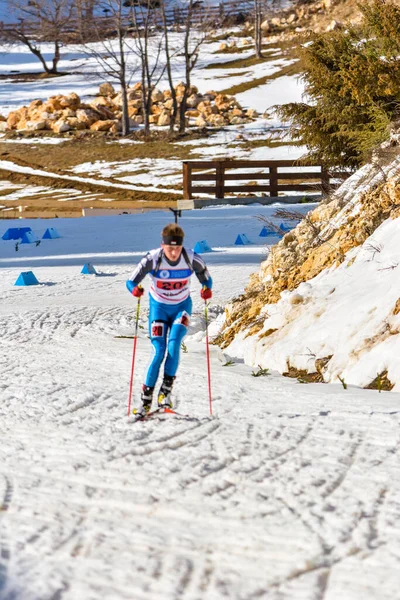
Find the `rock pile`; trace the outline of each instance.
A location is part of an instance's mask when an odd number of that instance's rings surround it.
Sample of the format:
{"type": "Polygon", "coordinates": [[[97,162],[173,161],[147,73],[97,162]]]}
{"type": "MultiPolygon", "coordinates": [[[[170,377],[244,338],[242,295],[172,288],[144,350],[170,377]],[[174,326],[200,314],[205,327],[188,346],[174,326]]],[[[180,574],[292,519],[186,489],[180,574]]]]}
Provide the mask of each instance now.
{"type": "MultiPolygon", "coordinates": [[[[0,116],[0,131],[32,131],[47,130],[60,133],[76,130],[84,130],[117,133],[121,130],[122,108],[121,92],[116,92],[112,84],[106,83],[100,86],[98,95],[90,103],[84,103],[76,93],[54,96],[45,101],[35,99],[30,104],[10,113],[7,118],[0,116]]],[[[234,97],[211,91],[201,95],[195,86],[192,86],[187,100],[186,121],[187,126],[204,127],[222,127],[226,125],[236,125],[246,123],[258,117],[257,111],[253,109],[244,110],[234,97]]],[[[170,90],[162,91],[154,88],[152,96],[150,123],[161,127],[170,125],[173,103],[170,90]]],[[[131,128],[143,124],[141,84],[139,83],[128,90],[128,109],[131,128]]],[[[184,84],[178,84],[176,88],[178,103],[183,99],[184,84]]]]}

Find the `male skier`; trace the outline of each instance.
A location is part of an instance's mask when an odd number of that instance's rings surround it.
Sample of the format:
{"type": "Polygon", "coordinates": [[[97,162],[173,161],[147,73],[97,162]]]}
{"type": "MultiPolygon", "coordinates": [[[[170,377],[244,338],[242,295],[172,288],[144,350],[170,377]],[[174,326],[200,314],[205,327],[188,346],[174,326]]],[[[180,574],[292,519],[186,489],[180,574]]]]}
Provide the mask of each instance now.
{"type": "Polygon", "coordinates": [[[190,295],[190,277],[195,273],[202,286],[200,295],[205,301],[212,297],[212,279],[203,260],[199,255],[183,246],[184,230],[178,225],[174,223],[165,226],[162,231],[162,240],[161,247],[150,251],[141,260],[126,284],[130,293],[139,299],[145,291],[139,284],[148,273],[152,279],[149,292],[150,298],[149,329],[150,337],[153,348],[153,356],[147,371],[141,394],[141,407],[134,409],[134,414],[145,415],[150,411],[154,390],[165,354],[167,349],[167,357],[165,361],[163,381],[158,394],[158,406],[172,408],[171,393],[178,366],[182,340],[186,334],[192,311],[192,301],[190,295]]]}

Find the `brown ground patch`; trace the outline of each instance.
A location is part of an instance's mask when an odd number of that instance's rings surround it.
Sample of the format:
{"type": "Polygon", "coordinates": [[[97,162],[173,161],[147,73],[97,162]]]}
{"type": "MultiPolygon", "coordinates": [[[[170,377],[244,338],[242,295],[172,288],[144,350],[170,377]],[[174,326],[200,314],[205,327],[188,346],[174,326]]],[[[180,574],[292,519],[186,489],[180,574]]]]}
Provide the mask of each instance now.
{"type": "Polygon", "coordinates": [[[377,390],[382,391],[391,391],[394,386],[388,378],[388,374],[387,370],[386,370],[379,374],[378,374],[376,378],[367,386],[365,386],[365,389],[377,390]]]}

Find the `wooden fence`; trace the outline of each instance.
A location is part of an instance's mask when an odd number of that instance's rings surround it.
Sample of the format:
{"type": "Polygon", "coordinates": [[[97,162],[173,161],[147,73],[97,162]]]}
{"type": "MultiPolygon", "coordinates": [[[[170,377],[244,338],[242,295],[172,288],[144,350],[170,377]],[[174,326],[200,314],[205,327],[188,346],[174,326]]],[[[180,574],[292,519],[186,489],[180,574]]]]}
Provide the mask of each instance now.
{"type": "Polygon", "coordinates": [[[217,160],[213,161],[183,161],[183,200],[191,200],[199,194],[206,194],[218,199],[224,199],[227,194],[235,195],[245,193],[255,195],[268,192],[270,197],[277,197],[282,192],[293,192],[323,194],[335,189],[351,174],[347,172],[326,169],[322,166],[314,163],[306,163],[298,161],[281,160],[281,161],[217,160]],[[204,181],[207,185],[197,185],[204,181]]]}

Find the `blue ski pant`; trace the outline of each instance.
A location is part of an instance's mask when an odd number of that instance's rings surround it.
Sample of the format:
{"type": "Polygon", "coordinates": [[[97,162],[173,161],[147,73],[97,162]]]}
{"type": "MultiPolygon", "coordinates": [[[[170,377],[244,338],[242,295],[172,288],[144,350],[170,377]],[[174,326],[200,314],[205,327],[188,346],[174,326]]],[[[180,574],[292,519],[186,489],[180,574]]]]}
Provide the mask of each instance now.
{"type": "Polygon", "coordinates": [[[192,301],[190,297],[178,304],[170,305],[159,303],[150,296],[149,331],[151,341],[153,348],[153,355],[147,370],[144,384],[150,387],[155,387],[163,360],[167,350],[167,355],[164,366],[164,374],[172,377],[176,375],[179,363],[181,344],[183,339],[186,334],[192,312],[192,301]]]}

